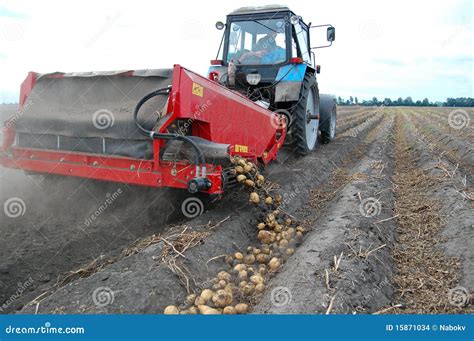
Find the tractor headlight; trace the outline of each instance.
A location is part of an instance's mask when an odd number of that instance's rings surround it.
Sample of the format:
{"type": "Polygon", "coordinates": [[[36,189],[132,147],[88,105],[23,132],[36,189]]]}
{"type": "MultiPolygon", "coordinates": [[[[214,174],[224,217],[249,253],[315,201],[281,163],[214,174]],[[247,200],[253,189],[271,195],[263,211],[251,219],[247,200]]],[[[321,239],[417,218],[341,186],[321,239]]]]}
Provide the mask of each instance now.
{"type": "Polygon", "coordinates": [[[246,77],[247,82],[251,85],[256,85],[260,82],[261,78],[261,75],[259,74],[248,74],[246,77]]]}

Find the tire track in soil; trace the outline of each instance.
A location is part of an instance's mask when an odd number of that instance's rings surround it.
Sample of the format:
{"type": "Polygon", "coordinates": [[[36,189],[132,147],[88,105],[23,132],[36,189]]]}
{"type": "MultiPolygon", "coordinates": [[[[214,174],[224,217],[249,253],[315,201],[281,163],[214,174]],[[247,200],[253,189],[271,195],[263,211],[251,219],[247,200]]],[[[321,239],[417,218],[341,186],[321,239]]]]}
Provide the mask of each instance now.
{"type": "MultiPolygon", "coordinates": [[[[164,246],[157,235],[155,241],[151,241],[149,246],[139,252],[107,266],[96,274],[92,270],[87,277],[78,279],[57,290],[49,296],[43,296],[38,306],[34,302],[23,309],[24,314],[34,312],[38,308],[40,313],[54,312],[59,313],[89,312],[100,313],[128,312],[133,313],[161,313],[166,305],[183,301],[188,292],[180,282],[180,277],[173,273],[167,265],[160,262],[159,258],[164,246]],[[96,288],[107,286],[116,293],[114,304],[107,306],[99,307],[93,304],[92,294],[96,288]]],[[[225,266],[222,259],[209,260],[218,255],[229,254],[256,243],[256,227],[255,210],[242,202],[247,200],[247,194],[242,199],[242,193],[236,192],[225,196],[215,209],[210,211],[186,224],[189,233],[199,233],[208,229],[210,221],[218,222],[227,216],[231,216],[211,233],[200,240],[198,244],[186,251],[185,258],[179,260],[180,264],[187,269],[193,290],[200,287],[225,266]]],[[[340,138],[332,144],[321,146],[317,152],[310,156],[296,161],[291,157],[280,164],[271,165],[266,172],[271,174],[270,180],[277,181],[283,178],[281,189],[286,197],[298,191],[298,197],[290,201],[285,209],[292,213],[308,199],[309,188],[322,182],[327,178],[334,167],[341,163],[343,159],[355,151],[362,141],[360,138],[340,138]],[[313,171],[298,172],[294,169],[312,169],[313,171]]],[[[359,135],[371,130],[381,122],[381,118],[362,128],[359,135]]]]}
{"type": "MultiPolygon", "coordinates": [[[[430,173],[430,168],[426,168],[427,162],[422,159],[422,152],[429,154],[424,145],[419,145],[413,135],[412,126],[406,124],[406,116],[399,113],[396,117],[395,172],[394,179],[395,187],[395,211],[397,215],[397,242],[393,251],[393,255],[397,271],[394,280],[397,290],[394,302],[403,307],[391,309],[390,313],[464,313],[473,312],[472,304],[466,308],[453,305],[449,300],[449,292],[459,284],[462,275],[460,259],[446,254],[442,247],[446,241],[441,234],[445,226],[440,215],[443,205],[434,194],[440,186],[440,180],[430,173]]],[[[472,258],[472,252],[469,247],[463,251],[471,253],[463,256],[472,258]]],[[[472,231],[469,231],[469,226],[464,226],[470,236],[472,241],[472,231]]],[[[468,219],[464,224],[470,224],[468,219]]],[[[458,232],[463,232],[458,228],[458,232]]]]}

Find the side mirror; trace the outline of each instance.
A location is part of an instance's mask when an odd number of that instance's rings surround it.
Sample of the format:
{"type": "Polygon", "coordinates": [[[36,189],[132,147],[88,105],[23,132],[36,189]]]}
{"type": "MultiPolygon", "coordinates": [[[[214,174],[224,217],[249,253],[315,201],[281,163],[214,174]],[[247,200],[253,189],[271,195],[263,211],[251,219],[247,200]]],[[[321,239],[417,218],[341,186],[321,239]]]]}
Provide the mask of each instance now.
{"type": "Polygon", "coordinates": [[[221,30],[225,27],[225,24],[223,22],[219,21],[215,24],[216,29],[221,30]]]}
{"type": "Polygon", "coordinates": [[[335,41],[335,27],[331,26],[327,28],[327,41],[331,42],[335,41]]]}

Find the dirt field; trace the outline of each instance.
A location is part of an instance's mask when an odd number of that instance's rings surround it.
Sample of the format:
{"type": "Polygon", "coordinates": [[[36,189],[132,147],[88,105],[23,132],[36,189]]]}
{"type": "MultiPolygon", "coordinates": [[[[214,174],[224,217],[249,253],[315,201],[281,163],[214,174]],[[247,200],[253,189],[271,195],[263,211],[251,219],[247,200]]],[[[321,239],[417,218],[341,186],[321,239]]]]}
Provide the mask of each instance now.
{"type": "MultiPolygon", "coordinates": [[[[282,195],[283,203],[276,210],[302,227],[303,237],[293,238],[289,246],[291,252],[271,250],[282,261],[275,271],[265,273],[263,290],[235,289],[234,301],[249,304],[252,313],[471,313],[474,272],[472,244],[473,233],[474,109],[462,109],[460,118],[453,119],[453,108],[411,108],[339,107],[338,112],[338,138],[332,143],[319,146],[315,152],[304,158],[296,158],[284,150],[277,161],[262,172],[269,182],[265,186],[269,195],[282,195]]],[[[184,303],[189,294],[219,286],[214,279],[221,270],[237,276],[233,268],[238,262],[230,257],[238,251],[246,256],[263,252],[266,247],[259,242],[257,225],[266,219],[270,211],[264,211],[248,202],[249,191],[241,187],[227,194],[220,200],[210,205],[204,214],[194,219],[182,220],[178,215],[183,196],[175,191],[160,191],[71,179],[60,180],[26,175],[16,171],[0,169],[0,201],[4,207],[0,215],[2,237],[0,241],[0,305],[3,313],[161,313],[168,305],[177,305],[181,311],[189,312],[189,304],[184,303]],[[20,200],[19,211],[4,209],[13,197],[20,200]]],[[[254,262],[246,268],[250,276],[259,266],[254,262]]],[[[1,115],[12,109],[3,107],[1,115]]],[[[250,278],[240,279],[250,285],[250,278]]]]}

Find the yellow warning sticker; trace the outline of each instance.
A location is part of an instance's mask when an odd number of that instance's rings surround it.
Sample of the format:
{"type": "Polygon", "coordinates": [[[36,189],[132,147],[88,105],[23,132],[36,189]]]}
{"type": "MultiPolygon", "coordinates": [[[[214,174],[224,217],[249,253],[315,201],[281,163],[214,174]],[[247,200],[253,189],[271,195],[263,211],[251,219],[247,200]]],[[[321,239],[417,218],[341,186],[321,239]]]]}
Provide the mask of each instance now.
{"type": "Polygon", "coordinates": [[[195,95],[200,96],[198,97],[203,97],[203,94],[204,90],[203,86],[197,83],[193,83],[192,88],[192,93],[195,95]]]}
{"type": "Polygon", "coordinates": [[[235,145],[235,152],[248,153],[248,146],[242,145],[235,145]]]}

